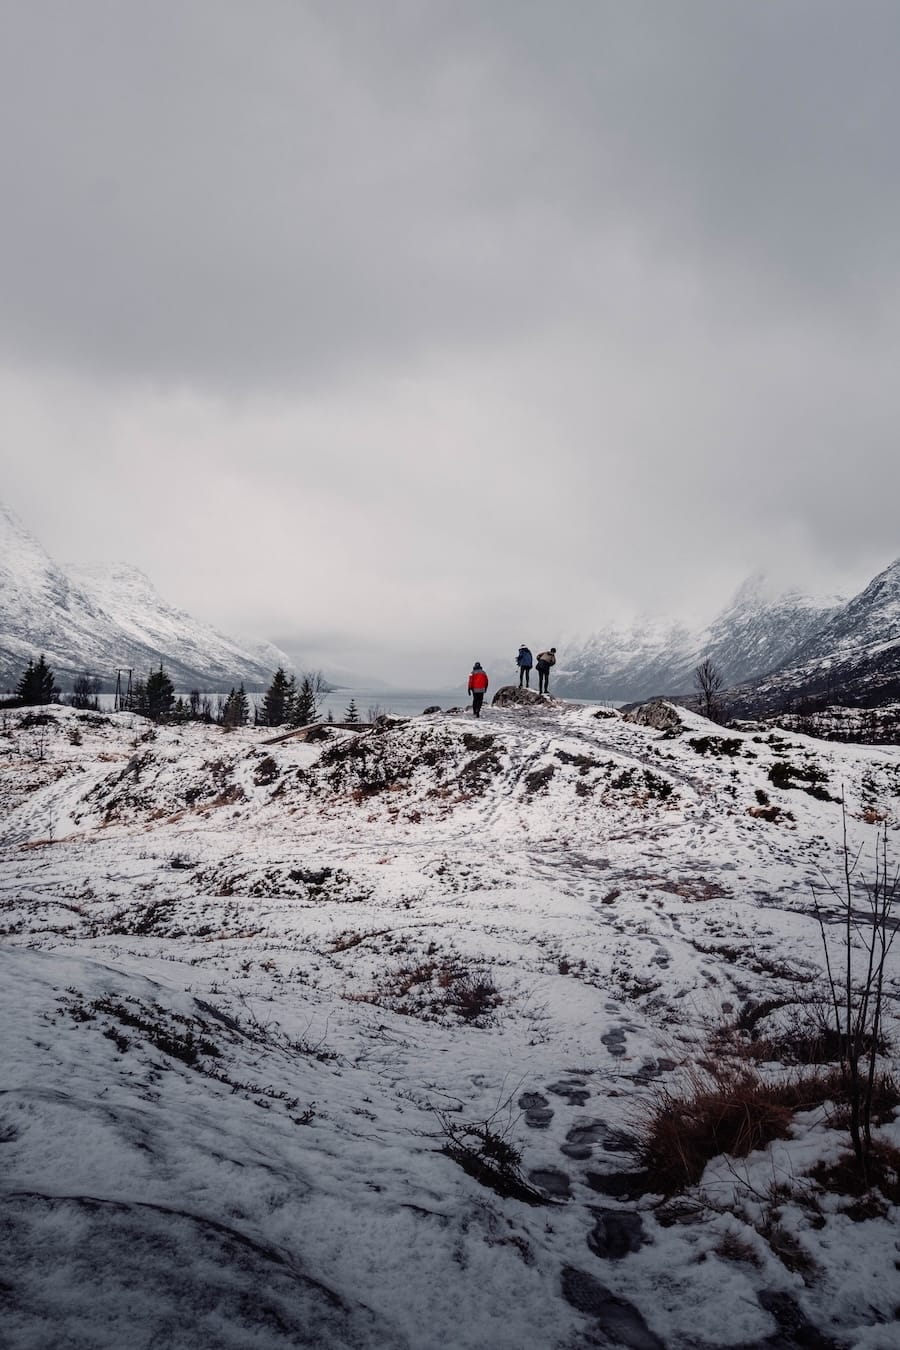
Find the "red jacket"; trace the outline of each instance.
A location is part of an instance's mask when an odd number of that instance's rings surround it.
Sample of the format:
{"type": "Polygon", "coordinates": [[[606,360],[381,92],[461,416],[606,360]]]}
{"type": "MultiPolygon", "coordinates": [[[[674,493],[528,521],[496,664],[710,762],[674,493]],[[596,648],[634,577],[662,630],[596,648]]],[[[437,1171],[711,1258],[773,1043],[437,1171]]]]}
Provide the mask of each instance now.
{"type": "Polygon", "coordinates": [[[469,678],[468,685],[468,692],[484,692],[488,689],[489,680],[487,674],[482,670],[480,671],[473,671],[469,678]]]}

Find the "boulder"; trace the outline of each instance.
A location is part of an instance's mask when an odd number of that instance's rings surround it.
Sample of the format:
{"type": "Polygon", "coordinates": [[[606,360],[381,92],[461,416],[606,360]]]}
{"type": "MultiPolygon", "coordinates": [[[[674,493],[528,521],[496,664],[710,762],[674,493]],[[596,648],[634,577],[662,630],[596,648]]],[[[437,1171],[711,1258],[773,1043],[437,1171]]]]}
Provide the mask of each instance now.
{"type": "Polygon", "coordinates": [[[552,700],[547,696],[539,694],[532,690],[515,686],[504,686],[497,691],[492,700],[492,706],[540,706],[549,704],[552,700]]]}
{"type": "Polygon", "coordinates": [[[683,730],[684,724],[675,706],[662,699],[655,699],[623,714],[624,719],[639,725],[663,731],[676,732],[683,730]]]}

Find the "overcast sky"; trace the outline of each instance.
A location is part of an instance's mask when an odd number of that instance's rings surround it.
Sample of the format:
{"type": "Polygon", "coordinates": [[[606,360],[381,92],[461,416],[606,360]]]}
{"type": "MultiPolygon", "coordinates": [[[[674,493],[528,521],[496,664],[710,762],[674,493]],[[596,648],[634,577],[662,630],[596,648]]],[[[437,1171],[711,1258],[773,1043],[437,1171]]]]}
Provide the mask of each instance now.
{"type": "Polygon", "coordinates": [[[0,0],[0,366],[2,497],[60,561],[129,561],[144,569],[168,599],[233,633],[294,640],[316,664],[337,662],[402,683],[455,680],[477,657],[555,642],[642,610],[707,615],[758,565],[817,589],[856,588],[899,553],[900,429],[900,7],[895,0],[541,0],[0,0]]]}

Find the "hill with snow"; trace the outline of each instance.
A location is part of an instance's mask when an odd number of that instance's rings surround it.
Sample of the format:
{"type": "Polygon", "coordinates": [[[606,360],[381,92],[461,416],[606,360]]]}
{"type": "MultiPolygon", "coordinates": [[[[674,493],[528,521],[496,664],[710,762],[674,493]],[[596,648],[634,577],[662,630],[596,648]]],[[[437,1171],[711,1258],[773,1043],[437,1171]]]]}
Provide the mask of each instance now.
{"type": "Polygon", "coordinates": [[[143,676],[162,663],[179,688],[223,689],[242,681],[250,688],[266,687],[276,666],[291,666],[286,655],[268,643],[240,643],[167,603],[141,571],[125,564],[89,567],[64,567],[53,560],[12,511],[0,505],[0,688],[13,686],[29,660],[44,652],[62,687],[84,673],[103,680],[108,688],[115,684],[117,668],[130,669],[143,676]]]}
{"type": "MultiPolygon", "coordinates": [[[[82,1350],[298,1350],[586,1350],[589,1346],[638,1350],[886,1350],[897,1345],[899,1186],[855,1189],[846,1170],[846,1116],[823,1094],[775,1114],[773,1135],[744,1151],[712,1151],[674,1190],[649,1167],[642,1139],[655,1110],[718,1076],[785,1089],[831,1070],[806,1062],[831,1015],[822,934],[843,970],[843,830],[862,860],[850,880],[856,918],[868,912],[866,883],[880,838],[894,861],[900,825],[900,749],[824,744],[796,734],[725,732],[693,714],[662,709],[656,727],[560,703],[423,718],[310,744],[200,724],[157,728],[130,714],[98,715],[61,708],[6,711],[0,731],[0,1051],[2,1055],[0,1225],[4,1345],[82,1350]]],[[[898,1075],[900,975],[893,952],[886,982],[884,1073],[898,1075]]],[[[900,1150],[897,1098],[885,1095],[875,1132],[879,1148],[900,1150]]],[[[856,924],[849,931],[857,974],[865,965],[856,924]]]]}

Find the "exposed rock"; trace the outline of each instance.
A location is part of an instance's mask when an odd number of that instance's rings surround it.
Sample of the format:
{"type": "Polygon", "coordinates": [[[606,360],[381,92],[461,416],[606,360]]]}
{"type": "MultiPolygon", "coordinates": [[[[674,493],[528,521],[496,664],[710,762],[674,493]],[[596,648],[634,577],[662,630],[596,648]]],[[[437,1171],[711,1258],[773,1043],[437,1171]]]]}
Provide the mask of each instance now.
{"type": "Polygon", "coordinates": [[[536,693],[532,690],[515,686],[504,686],[499,689],[492,699],[492,706],[540,706],[550,704],[550,697],[536,693]]]}
{"type": "Polygon", "coordinates": [[[428,715],[438,714],[442,712],[442,709],[437,705],[431,705],[423,709],[423,716],[428,715]]]}
{"type": "Polygon", "coordinates": [[[675,707],[670,703],[662,699],[655,699],[631,711],[623,713],[624,720],[640,725],[663,731],[681,731],[684,725],[675,707]]]}

